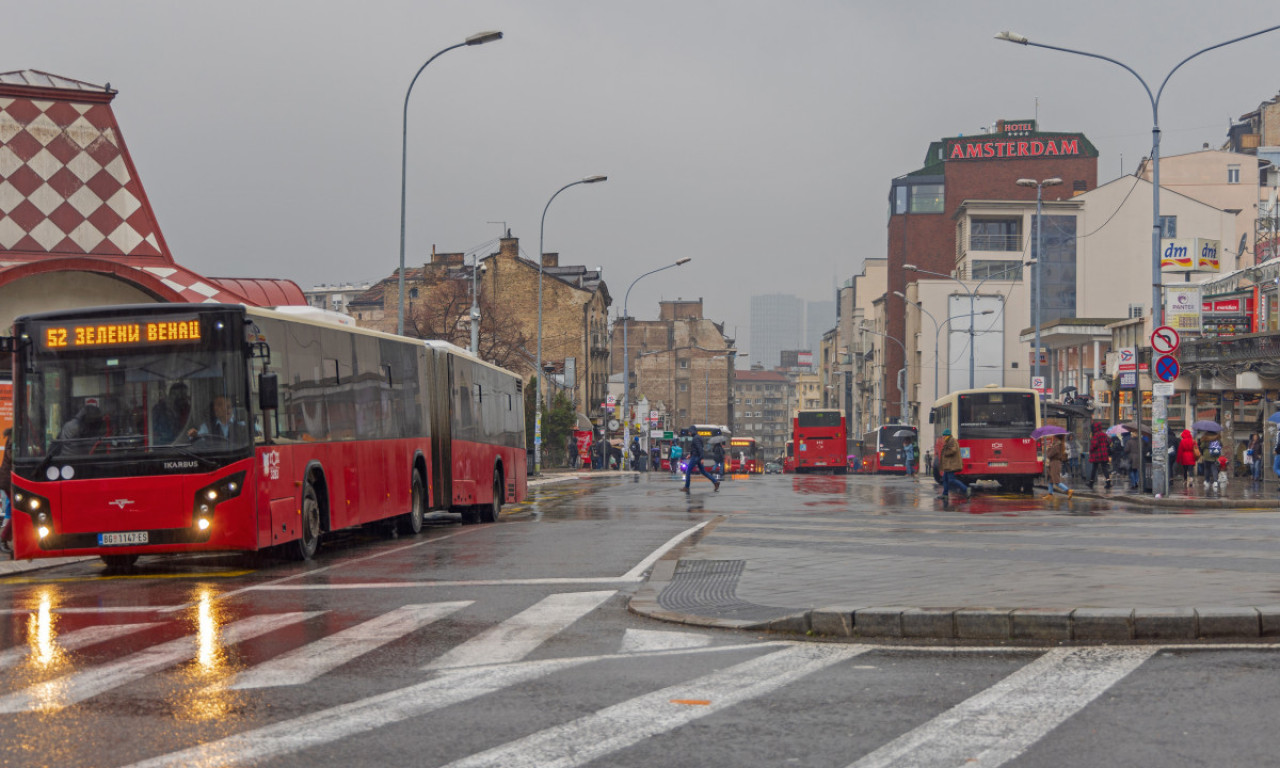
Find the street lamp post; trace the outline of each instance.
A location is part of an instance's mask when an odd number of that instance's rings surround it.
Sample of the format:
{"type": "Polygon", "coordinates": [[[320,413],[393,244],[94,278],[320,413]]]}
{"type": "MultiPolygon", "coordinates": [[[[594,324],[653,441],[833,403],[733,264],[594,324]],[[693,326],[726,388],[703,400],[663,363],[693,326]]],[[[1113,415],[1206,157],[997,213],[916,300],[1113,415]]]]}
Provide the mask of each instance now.
{"type": "MultiPolygon", "coordinates": [[[[1009,274],[1015,270],[1011,268],[988,276],[979,282],[975,288],[971,290],[964,283],[953,275],[941,273],[923,269],[913,264],[904,264],[903,269],[909,271],[950,279],[958,283],[968,296],[970,300],[969,351],[969,388],[973,389],[975,385],[975,325],[974,320],[976,315],[975,308],[975,297],[985,283],[989,280],[1009,274]]],[[[988,314],[986,311],[980,314],[988,314]]]]}
{"type": "Polygon", "coordinates": [[[905,389],[905,374],[907,362],[907,354],[905,344],[900,340],[890,335],[872,329],[862,324],[861,329],[866,332],[886,338],[898,344],[902,350],[904,362],[903,367],[900,371],[899,376],[903,383],[899,386],[901,399],[900,406],[900,417],[903,424],[908,424],[908,401],[905,389]]]}
{"type": "MultiPolygon", "coordinates": [[[[1201,49],[1183,59],[1169,71],[1154,96],[1146,81],[1131,67],[1113,58],[1083,51],[1031,41],[1025,36],[1007,31],[997,34],[996,39],[1018,44],[1048,49],[1107,61],[1126,70],[1139,81],[1147,95],[1152,109],[1152,190],[1153,194],[1151,248],[1152,301],[1151,305],[1152,331],[1163,323],[1163,312],[1160,247],[1161,226],[1159,208],[1160,177],[1159,168],[1161,133],[1158,114],[1159,101],[1164,89],[1172,75],[1185,64],[1204,53],[1280,29],[1280,24],[1201,49]]],[[[1167,459],[1165,430],[1153,424],[1152,450],[1153,462],[1153,492],[1159,494],[1167,493],[1167,459]]],[[[1153,421],[1164,421],[1167,413],[1167,400],[1158,395],[1153,401],[1153,421]]]]}
{"type": "Polygon", "coordinates": [[[560,193],[571,187],[582,184],[590,184],[606,181],[608,177],[601,175],[584,178],[565,185],[556,191],[545,204],[541,219],[539,235],[538,264],[538,295],[536,373],[538,377],[538,388],[535,399],[534,474],[540,474],[541,466],[541,423],[543,408],[543,372],[542,359],[543,337],[543,275],[544,271],[543,242],[546,214],[552,202],[560,193]]]}
{"type": "MultiPolygon", "coordinates": [[[[938,389],[939,375],[938,368],[940,341],[940,330],[954,320],[968,317],[968,315],[959,315],[949,317],[940,324],[932,314],[924,308],[922,303],[911,301],[900,291],[892,292],[903,299],[905,303],[913,305],[920,311],[929,316],[935,327],[934,368],[934,375],[933,398],[936,403],[938,396],[938,389]]],[[[983,310],[977,315],[987,315],[994,314],[994,310],[983,310]]]]}
{"type": "Polygon", "coordinates": [[[624,427],[624,449],[623,468],[626,467],[628,459],[627,450],[630,440],[629,426],[630,422],[629,400],[630,382],[629,377],[628,330],[629,315],[628,310],[629,295],[631,290],[639,280],[649,275],[668,269],[680,266],[691,261],[692,257],[682,257],[675,262],[642,274],[633,280],[629,286],[624,296],[623,318],[624,344],[623,356],[624,360],[624,372],[622,408],[624,427]]]}
{"type": "Polygon", "coordinates": [[[1035,269],[1034,311],[1033,315],[1034,331],[1034,340],[1032,385],[1034,387],[1040,378],[1042,304],[1042,285],[1044,273],[1042,199],[1043,187],[1063,184],[1062,178],[1055,177],[1039,181],[1032,179],[1018,179],[1016,185],[1036,188],[1036,221],[1037,243],[1034,259],[1035,269]]]}
{"type": "Polygon", "coordinates": [[[479,328],[481,315],[478,303],[478,292],[477,279],[478,275],[483,269],[480,263],[480,257],[478,252],[473,255],[472,276],[472,304],[469,315],[471,328],[470,351],[472,355],[478,355],[479,328]]]}
{"type": "Polygon", "coordinates": [[[502,39],[503,33],[499,31],[487,31],[470,36],[462,42],[448,47],[435,54],[420,67],[411,82],[407,90],[404,103],[402,133],[402,170],[400,226],[398,296],[399,303],[398,310],[397,333],[403,336],[404,330],[405,281],[405,235],[406,201],[407,151],[407,113],[410,94],[417,79],[429,64],[444,53],[461,47],[478,45],[502,39]]]}

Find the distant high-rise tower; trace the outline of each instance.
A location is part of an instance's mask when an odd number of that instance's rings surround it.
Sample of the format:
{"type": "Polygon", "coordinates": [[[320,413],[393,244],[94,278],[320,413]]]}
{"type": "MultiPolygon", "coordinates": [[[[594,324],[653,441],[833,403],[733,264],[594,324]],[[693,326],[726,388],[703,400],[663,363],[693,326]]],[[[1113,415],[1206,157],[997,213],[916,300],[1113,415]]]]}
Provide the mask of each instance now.
{"type": "Polygon", "coordinates": [[[750,352],[752,363],[761,363],[767,370],[779,367],[781,351],[806,348],[804,318],[804,301],[795,295],[771,294],[752,296],[750,300],[750,352]]]}
{"type": "Polygon", "coordinates": [[[836,320],[836,307],[835,300],[829,301],[813,301],[807,302],[805,348],[816,353],[819,349],[821,340],[824,334],[835,326],[836,320]]]}

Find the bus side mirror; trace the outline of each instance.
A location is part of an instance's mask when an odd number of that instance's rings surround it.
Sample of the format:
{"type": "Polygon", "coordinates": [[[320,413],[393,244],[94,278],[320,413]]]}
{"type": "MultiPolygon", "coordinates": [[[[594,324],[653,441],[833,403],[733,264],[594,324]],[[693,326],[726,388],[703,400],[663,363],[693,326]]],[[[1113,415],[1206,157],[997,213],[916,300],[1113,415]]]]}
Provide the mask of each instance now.
{"type": "Polygon", "coordinates": [[[260,411],[274,410],[278,408],[278,379],[276,373],[264,372],[259,375],[258,383],[259,399],[259,407],[260,411]]]}

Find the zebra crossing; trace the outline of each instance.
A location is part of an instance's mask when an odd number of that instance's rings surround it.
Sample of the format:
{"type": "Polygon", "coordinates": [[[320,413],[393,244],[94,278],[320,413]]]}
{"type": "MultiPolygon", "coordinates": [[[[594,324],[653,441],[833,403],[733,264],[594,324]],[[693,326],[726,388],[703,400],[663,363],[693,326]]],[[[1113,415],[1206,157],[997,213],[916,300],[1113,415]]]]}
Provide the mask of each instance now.
{"type": "MultiPolygon", "coordinates": [[[[317,749],[576,670],[644,659],[694,659],[699,671],[675,682],[654,683],[652,690],[447,762],[450,768],[584,766],[695,723],[771,697],[783,690],[841,675],[857,682],[876,666],[868,657],[903,652],[876,646],[713,636],[693,631],[625,628],[606,654],[534,659],[550,640],[598,610],[617,594],[615,590],[552,593],[455,645],[405,677],[395,688],[141,760],[133,766],[256,765],[317,749]]],[[[1026,652],[1013,672],[846,763],[852,768],[906,765],[1000,765],[1010,762],[1148,661],[1160,646],[1066,648],[1026,652]]],[[[467,611],[475,600],[402,605],[375,617],[359,616],[323,635],[228,675],[217,686],[251,695],[267,695],[317,681],[346,665],[467,611]]],[[[57,715],[97,697],[148,677],[197,660],[205,651],[198,631],[0,693],[0,731],[8,718],[57,715]]],[[[53,648],[68,654],[110,643],[118,647],[164,625],[153,620],[77,628],[59,636],[32,637],[30,644],[0,650],[0,669],[17,670],[36,663],[53,648]]],[[[284,630],[314,625],[326,610],[261,614],[234,619],[217,628],[217,642],[225,648],[284,630]]],[[[948,649],[953,656],[1008,654],[1008,649],[948,649]]]]}

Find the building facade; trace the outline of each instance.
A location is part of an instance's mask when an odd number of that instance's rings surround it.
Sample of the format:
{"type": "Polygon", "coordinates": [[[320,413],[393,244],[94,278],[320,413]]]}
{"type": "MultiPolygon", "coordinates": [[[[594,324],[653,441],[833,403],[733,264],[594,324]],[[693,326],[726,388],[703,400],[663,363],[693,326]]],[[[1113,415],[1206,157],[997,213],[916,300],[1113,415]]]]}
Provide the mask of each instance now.
{"type": "Polygon", "coordinates": [[[787,375],[778,371],[765,370],[753,366],[750,370],[737,371],[734,387],[735,435],[755,438],[765,460],[772,461],[785,455],[786,442],[791,438],[791,424],[789,417],[792,410],[792,385],[787,375]]]}

